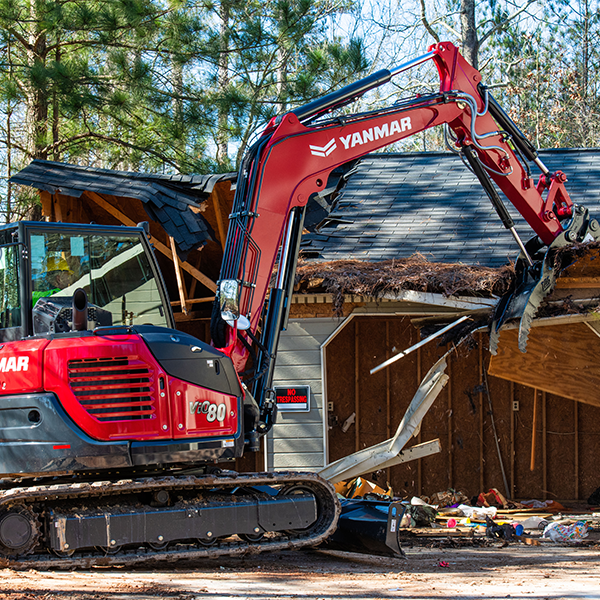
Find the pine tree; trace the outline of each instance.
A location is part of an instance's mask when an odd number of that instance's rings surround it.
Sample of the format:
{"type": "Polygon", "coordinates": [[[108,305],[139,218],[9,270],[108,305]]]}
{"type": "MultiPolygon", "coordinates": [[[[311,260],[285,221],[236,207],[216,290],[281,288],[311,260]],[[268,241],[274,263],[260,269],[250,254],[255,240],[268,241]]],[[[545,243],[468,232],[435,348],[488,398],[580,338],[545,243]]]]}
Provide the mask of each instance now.
{"type": "MultiPolygon", "coordinates": [[[[360,40],[341,41],[330,33],[327,20],[354,7],[350,0],[105,0],[0,0],[0,149],[4,186],[11,173],[38,158],[127,170],[199,172],[234,169],[252,136],[273,116],[361,76],[367,65],[360,40]],[[229,156],[233,148],[238,156],[229,156]]],[[[5,186],[4,207],[7,219],[22,217],[36,199],[29,191],[20,189],[17,196],[5,186]]]]}
{"type": "Polygon", "coordinates": [[[212,62],[212,91],[211,103],[216,114],[217,129],[214,142],[218,150],[218,162],[221,169],[232,168],[238,164],[253,134],[272,117],[361,76],[367,66],[362,42],[353,39],[343,42],[339,39],[328,37],[327,19],[342,12],[351,10],[352,5],[326,0],[270,0],[262,1],[220,0],[206,5],[216,25],[208,32],[206,46],[212,62]],[[229,143],[238,147],[235,162],[226,154],[229,143]]]}
{"type": "MultiPolygon", "coordinates": [[[[46,0],[0,0],[0,50],[4,67],[1,74],[0,105],[4,113],[1,144],[12,161],[4,169],[18,169],[34,158],[48,159],[125,169],[142,169],[197,170],[206,167],[202,140],[196,136],[199,126],[197,112],[191,111],[189,137],[193,141],[191,149],[184,140],[183,106],[185,93],[182,74],[178,83],[175,74],[190,57],[190,48],[201,27],[199,19],[174,0],[169,7],[155,0],[65,0],[61,2],[46,0]]],[[[13,218],[14,206],[7,206],[8,218],[13,218]]],[[[27,206],[31,199],[27,197],[22,199],[27,206]]],[[[200,126],[206,129],[206,118],[200,126]]]]}

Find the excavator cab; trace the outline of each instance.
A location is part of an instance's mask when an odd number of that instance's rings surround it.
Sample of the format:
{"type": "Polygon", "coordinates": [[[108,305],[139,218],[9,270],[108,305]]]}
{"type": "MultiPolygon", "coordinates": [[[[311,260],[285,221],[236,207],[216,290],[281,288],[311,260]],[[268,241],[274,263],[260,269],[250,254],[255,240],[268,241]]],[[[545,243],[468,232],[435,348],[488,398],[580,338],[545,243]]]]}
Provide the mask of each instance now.
{"type": "Polygon", "coordinates": [[[123,326],[150,325],[173,328],[174,323],[164,284],[155,262],[143,228],[126,228],[95,225],[91,226],[57,223],[21,222],[0,228],[0,341],[23,339],[30,335],[57,334],[81,329],[90,330],[104,326],[123,326]]]}
{"type": "Polygon", "coordinates": [[[65,474],[92,469],[125,469],[131,472],[157,464],[201,466],[217,460],[232,460],[242,455],[246,438],[256,426],[256,407],[247,418],[248,402],[229,356],[188,334],[175,330],[167,292],[144,228],[23,221],[0,227],[0,476],[65,474]],[[30,454],[31,444],[36,444],[39,452],[30,454]]]}

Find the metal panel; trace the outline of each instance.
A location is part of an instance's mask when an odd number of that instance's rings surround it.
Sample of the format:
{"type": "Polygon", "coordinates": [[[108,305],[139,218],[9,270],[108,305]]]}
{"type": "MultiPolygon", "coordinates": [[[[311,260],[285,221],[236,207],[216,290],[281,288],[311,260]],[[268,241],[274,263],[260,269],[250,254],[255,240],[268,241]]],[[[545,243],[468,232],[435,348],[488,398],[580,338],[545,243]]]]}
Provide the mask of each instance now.
{"type": "Polygon", "coordinates": [[[293,453],[297,452],[299,446],[302,447],[304,452],[309,453],[317,453],[322,452],[322,445],[321,440],[317,437],[299,438],[301,437],[288,437],[290,438],[270,439],[268,441],[268,449],[277,453],[293,453]]]}
{"type": "Polygon", "coordinates": [[[285,453],[277,455],[277,462],[276,469],[295,471],[319,471],[323,462],[323,452],[314,453],[302,452],[297,451],[293,453],[285,453]]]}
{"type": "MultiPolygon", "coordinates": [[[[278,421],[276,430],[268,435],[268,440],[270,444],[273,440],[290,439],[303,439],[312,438],[322,441],[322,435],[323,427],[322,423],[295,423],[283,424],[278,421]]],[[[299,444],[299,451],[302,451],[303,445],[299,444]]]]}

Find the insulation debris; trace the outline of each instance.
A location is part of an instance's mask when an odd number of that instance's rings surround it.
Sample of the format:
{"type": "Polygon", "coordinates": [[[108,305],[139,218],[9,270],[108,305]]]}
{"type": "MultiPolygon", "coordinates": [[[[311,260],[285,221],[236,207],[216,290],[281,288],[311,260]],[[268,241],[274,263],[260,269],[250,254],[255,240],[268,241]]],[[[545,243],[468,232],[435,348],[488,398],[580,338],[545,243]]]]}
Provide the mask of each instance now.
{"type": "Polygon", "coordinates": [[[442,294],[446,296],[475,296],[484,297],[501,296],[512,288],[514,281],[514,270],[512,265],[495,268],[467,265],[459,263],[440,263],[430,262],[422,255],[417,253],[407,258],[388,260],[374,263],[355,260],[342,260],[316,263],[300,260],[296,271],[295,289],[296,293],[306,293],[321,290],[333,295],[333,301],[336,312],[341,312],[345,294],[351,294],[378,298],[405,290],[409,290],[442,294]]]}

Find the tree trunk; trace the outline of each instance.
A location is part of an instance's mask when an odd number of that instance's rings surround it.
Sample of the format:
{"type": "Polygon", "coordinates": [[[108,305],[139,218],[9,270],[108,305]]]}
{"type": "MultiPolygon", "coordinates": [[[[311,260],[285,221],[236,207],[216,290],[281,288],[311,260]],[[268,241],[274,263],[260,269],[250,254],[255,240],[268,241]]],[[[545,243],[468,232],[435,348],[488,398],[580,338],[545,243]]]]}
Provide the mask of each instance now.
{"type": "Polygon", "coordinates": [[[477,29],[475,17],[475,0],[461,0],[460,16],[461,24],[461,51],[466,60],[476,69],[478,68],[478,55],[479,43],[477,33],[477,29]]]}
{"type": "Polygon", "coordinates": [[[31,158],[47,159],[47,147],[48,108],[49,100],[46,87],[43,83],[46,57],[46,34],[41,28],[36,0],[30,0],[30,17],[27,56],[28,67],[30,71],[29,86],[27,92],[27,110],[28,152],[31,158]]]}
{"type": "Polygon", "coordinates": [[[581,81],[581,100],[583,116],[581,120],[582,126],[582,136],[581,143],[586,148],[591,141],[589,121],[588,116],[591,110],[589,92],[589,78],[588,74],[591,67],[590,62],[590,48],[591,44],[590,37],[590,22],[592,18],[588,0],[585,0],[583,4],[583,15],[581,51],[582,56],[581,81]]]}
{"type": "Polygon", "coordinates": [[[277,96],[280,107],[279,112],[282,114],[286,112],[287,105],[286,98],[287,74],[287,53],[285,48],[279,47],[277,50],[278,63],[277,70],[277,96]]]}
{"type": "Polygon", "coordinates": [[[183,160],[186,150],[184,122],[183,89],[183,66],[179,60],[173,58],[171,62],[172,72],[173,100],[173,114],[177,152],[176,160],[178,169],[182,173],[183,160]]]}
{"type": "MultiPolygon", "coordinates": [[[[54,88],[52,94],[52,140],[54,149],[53,152],[53,161],[60,161],[61,154],[58,148],[59,136],[59,123],[60,125],[59,116],[60,112],[58,94],[56,88],[54,88]]],[[[60,46],[57,46],[56,51],[56,63],[59,64],[61,59],[60,50],[60,46]]]]}
{"type": "Polygon", "coordinates": [[[228,0],[222,0],[220,7],[220,16],[221,20],[220,31],[220,49],[218,62],[217,85],[219,94],[222,98],[218,108],[218,125],[216,139],[217,151],[216,158],[219,165],[225,166],[228,162],[228,141],[229,137],[228,128],[228,122],[229,112],[225,101],[224,101],[229,85],[229,36],[230,6],[228,0]]]}

